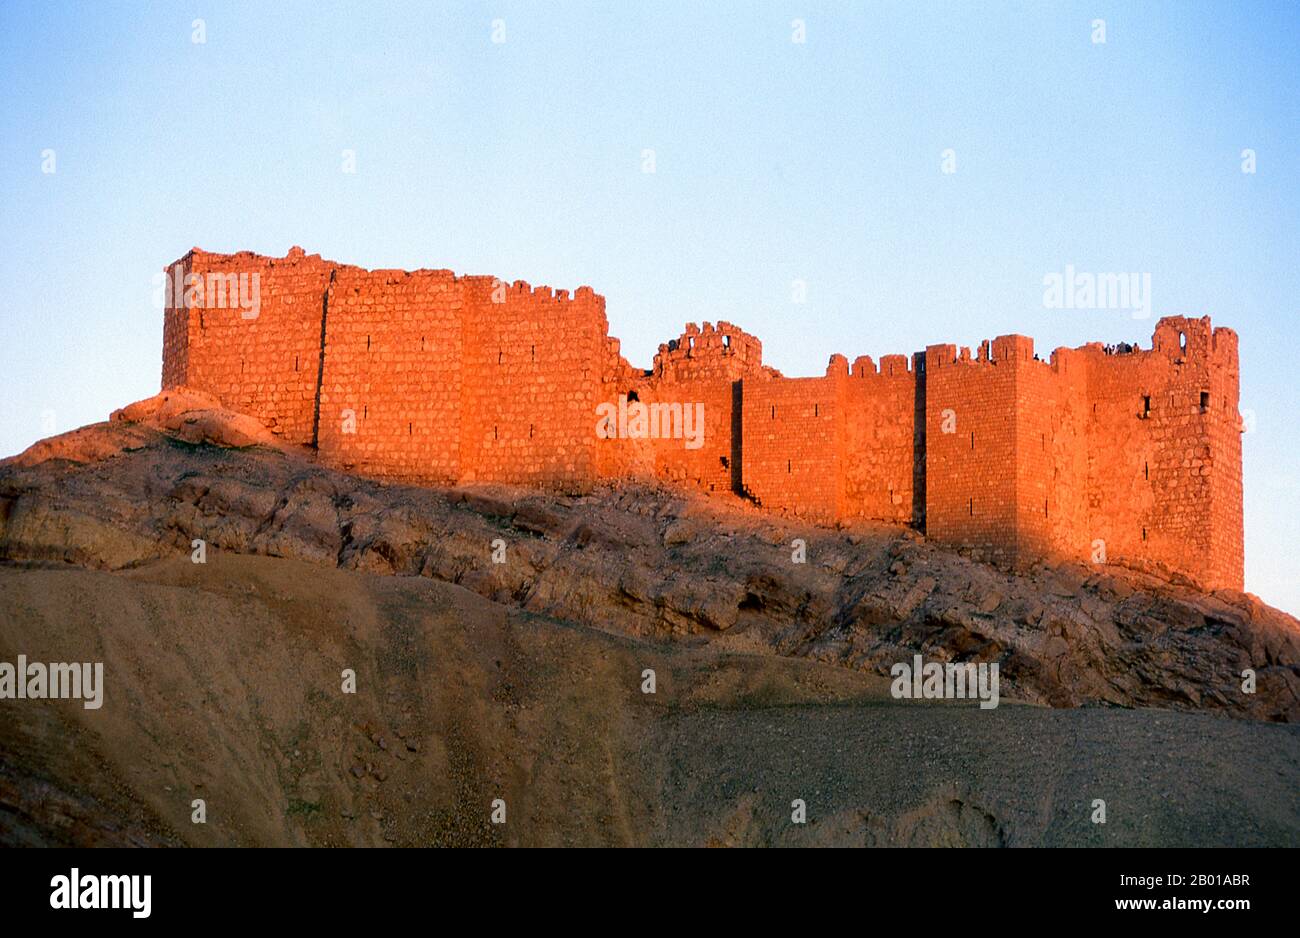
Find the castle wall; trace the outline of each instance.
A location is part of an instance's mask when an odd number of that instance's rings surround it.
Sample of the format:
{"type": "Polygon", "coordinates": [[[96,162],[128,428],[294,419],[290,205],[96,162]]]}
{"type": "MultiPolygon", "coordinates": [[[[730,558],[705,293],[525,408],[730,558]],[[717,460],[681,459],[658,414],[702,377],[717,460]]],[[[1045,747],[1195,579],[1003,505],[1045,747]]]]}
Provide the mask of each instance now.
{"type": "Polygon", "coordinates": [[[1032,344],[1029,357],[1017,369],[1016,518],[1020,551],[1027,557],[1057,556],[1088,561],[1091,542],[1086,484],[1088,469],[1086,444],[1087,368],[1074,351],[1062,349],[1054,353],[1050,364],[1032,359],[1032,344]]]}
{"type": "Polygon", "coordinates": [[[579,288],[573,297],[545,286],[533,288],[521,281],[508,286],[488,277],[463,277],[465,312],[460,480],[525,483],[554,488],[583,488],[596,477],[595,423],[607,326],[603,299],[588,288],[579,288]]]}
{"type": "Polygon", "coordinates": [[[195,250],[167,270],[206,284],[202,297],[172,296],[163,314],[163,387],[190,385],[216,394],[227,407],[256,416],[288,441],[316,446],[322,462],[369,476],[425,484],[493,481],[580,492],[597,479],[644,478],[748,497],[760,505],[820,522],[865,519],[915,525],[932,538],[993,562],[1017,566],[1045,557],[1120,563],[1183,573],[1207,586],[1241,589],[1243,565],[1241,453],[1236,334],[1204,320],[1170,317],[1158,321],[1151,350],[1090,344],[1039,360],[1028,337],[1002,336],[971,351],[938,344],[909,359],[833,356],[822,378],[786,378],[763,364],[761,342],[729,323],[689,325],[682,335],[661,347],[648,371],[629,366],[608,330],[603,299],[585,286],[573,293],[438,270],[372,271],[330,263],[296,248],[283,259],[195,250]],[[630,433],[626,418],[638,407],[665,422],[630,433]],[[257,309],[246,309],[247,277],[257,274],[257,309]],[[703,406],[703,434],[693,425],[703,406]]]}
{"type": "Polygon", "coordinates": [[[451,271],[368,271],[350,267],[339,271],[329,286],[325,314],[325,349],[318,435],[319,454],[331,464],[366,475],[424,483],[449,483],[459,478],[462,401],[463,303],[461,288],[451,271]]]}
{"type": "Polygon", "coordinates": [[[767,378],[743,383],[743,484],[745,493],[767,508],[782,509],[813,520],[832,521],[839,517],[841,501],[841,455],[843,436],[843,396],[847,375],[835,374],[820,378],[767,378]]]}
{"type": "Polygon", "coordinates": [[[733,432],[734,406],[737,382],[716,378],[701,378],[682,381],[647,380],[631,387],[639,402],[649,408],[651,421],[662,430],[657,437],[643,441],[627,441],[649,452],[654,476],[660,480],[693,486],[707,492],[733,492],[734,475],[732,462],[735,456],[733,443],[739,435],[733,432]],[[703,431],[699,431],[701,413],[703,417],[703,431]],[[682,431],[682,437],[675,435],[678,425],[682,431]],[[689,429],[692,440],[685,438],[689,429]]]}
{"type": "MultiPolygon", "coordinates": [[[[607,428],[613,435],[603,439],[598,438],[595,450],[595,467],[597,476],[602,479],[632,478],[646,480],[655,479],[655,449],[650,440],[618,438],[615,419],[607,428]]],[[[632,367],[621,355],[619,339],[607,337],[602,358],[602,370],[598,393],[598,407],[602,402],[617,407],[620,398],[634,393],[638,398],[645,393],[645,384],[650,372],[632,367]]],[[[592,414],[593,433],[597,433],[597,425],[604,423],[598,414],[592,414]]]]}
{"type": "Polygon", "coordinates": [[[742,450],[741,407],[743,379],[763,374],[760,342],[727,322],[705,323],[702,329],[691,323],[680,337],[661,346],[650,371],[633,370],[617,353],[617,342],[607,351],[606,370],[602,385],[602,400],[616,406],[623,397],[629,409],[638,404],[650,410],[649,424],[663,431],[644,439],[614,438],[597,442],[598,466],[602,478],[637,477],[690,485],[707,492],[722,493],[740,491],[742,450]],[[702,434],[698,418],[703,413],[702,434]]]}
{"type": "MultiPolygon", "coordinates": [[[[1244,522],[1242,441],[1243,423],[1239,408],[1238,337],[1231,329],[1220,328],[1211,330],[1208,346],[1211,358],[1210,379],[1210,400],[1205,419],[1209,448],[1207,463],[1211,494],[1209,561],[1214,574],[1208,579],[1211,586],[1235,590],[1244,590],[1244,522]]],[[[1203,321],[1205,330],[1210,331],[1210,322],[1207,316],[1203,321]]]]}
{"type": "Polygon", "coordinates": [[[928,536],[969,550],[982,559],[1014,564],[1017,560],[1018,532],[1017,470],[1016,465],[1018,399],[1016,381],[1020,362],[1012,346],[988,359],[985,346],[973,360],[968,349],[934,344],[926,349],[926,529],[928,536]]]}
{"type": "Polygon", "coordinates": [[[691,323],[679,338],[660,347],[649,376],[639,386],[642,401],[678,404],[704,414],[704,433],[688,447],[683,440],[661,438],[654,443],[656,475],[664,480],[691,484],[707,492],[739,492],[742,477],[741,424],[744,379],[763,375],[760,341],[726,322],[704,323],[702,329],[691,323]]]}
{"type": "Polygon", "coordinates": [[[1108,356],[1095,346],[1087,347],[1089,415],[1087,444],[1090,526],[1110,559],[1152,564],[1191,573],[1207,585],[1241,589],[1243,574],[1241,531],[1241,461],[1236,336],[1228,329],[1211,330],[1209,320],[1168,317],[1158,323],[1151,350],[1108,356]]]}
{"type": "MultiPolygon", "coordinates": [[[[916,499],[918,457],[924,460],[917,433],[917,377],[902,354],[883,356],[878,370],[870,357],[860,357],[854,361],[851,376],[844,382],[842,467],[843,481],[841,509],[842,517],[880,520],[903,524],[919,522],[916,499]]],[[[924,412],[922,408],[920,429],[924,430],[924,412]]]]}
{"type": "Polygon", "coordinates": [[[172,365],[164,356],[164,387],[168,378],[216,393],[226,407],[257,417],[291,443],[312,444],[321,341],[322,302],[334,264],[298,252],[277,260],[246,252],[232,255],[209,254],[196,249],[179,262],[186,273],[203,279],[204,294],[170,315],[171,329],[165,329],[164,344],[171,343],[172,365]],[[244,278],[244,292],[251,298],[252,275],[257,275],[257,310],[240,308],[240,277],[244,278]],[[176,355],[180,344],[186,349],[183,357],[176,355]]]}
{"type": "Polygon", "coordinates": [[[188,384],[189,372],[191,327],[189,310],[184,299],[184,279],[192,271],[192,253],[187,255],[165,268],[163,272],[166,287],[164,311],[163,354],[161,388],[166,389],[188,384]]]}

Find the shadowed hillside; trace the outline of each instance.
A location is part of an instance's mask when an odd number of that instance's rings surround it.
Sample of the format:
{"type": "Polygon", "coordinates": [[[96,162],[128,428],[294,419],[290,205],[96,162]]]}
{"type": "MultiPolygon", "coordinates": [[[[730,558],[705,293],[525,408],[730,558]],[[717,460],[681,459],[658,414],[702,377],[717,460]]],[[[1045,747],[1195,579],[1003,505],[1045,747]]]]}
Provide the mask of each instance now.
{"type": "Polygon", "coordinates": [[[0,839],[8,843],[270,844],[1300,844],[1300,738],[1291,723],[1299,716],[1296,621],[1242,593],[1207,593],[1116,568],[1040,567],[1019,577],[936,548],[910,530],[886,527],[836,530],[790,523],[733,503],[630,484],[575,499],[507,489],[435,490],[382,485],[324,469],[290,450],[218,447],[224,425],[178,422],[167,433],[116,421],[46,441],[0,468],[0,660],[104,661],[105,704],[95,711],[75,701],[0,701],[0,839]],[[1002,706],[893,700],[887,669],[917,652],[931,659],[999,663],[1002,706]],[[495,798],[506,801],[507,824],[488,822],[495,798]],[[190,823],[193,799],[206,801],[207,824],[190,823]],[[1257,671],[1257,693],[1242,694],[1240,672],[1257,671]],[[790,823],[794,799],[807,803],[807,824],[790,823]],[[1091,823],[1095,798],[1107,802],[1107,824],[1091,823]],[[342,693],[341,671],[356,671],[357,693],[342,693]],[[206,541],[206,563],[189,561],[194,539],[206,541]],[[793,540],[806,540],[807,563],[792,563],[793,540]],[[641,693],[645,669],[655,670],[656,693],[641,693]],[[491,562],[499,538],[506,562],[491,562]]]}

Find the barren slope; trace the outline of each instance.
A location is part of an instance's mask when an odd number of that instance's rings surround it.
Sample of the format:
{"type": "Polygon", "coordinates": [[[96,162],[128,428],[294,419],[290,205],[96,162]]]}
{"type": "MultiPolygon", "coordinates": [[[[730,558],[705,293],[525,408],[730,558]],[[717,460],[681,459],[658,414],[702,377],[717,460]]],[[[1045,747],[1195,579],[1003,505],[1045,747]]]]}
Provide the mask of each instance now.
{"type": "Polygon", "coordinates": [[[104,660],[105,704],[94,712],[73,701],[8,701],[0,733],[0,843],[109,843],[231,845],[709,844],[970,845],[1295,844],[1300,837],[1295,781],[1300,775],[1300,728],[1164,711],[1064,710],[1005,703],[995,710],[891,700],[884,680],[802,660],[721,652],[699,643],[663,645],[622,638],[509,609],[455,586],[421,579],[322,569],[297,561],[227,555],[202,567],[175,558],[122,574],[80,570],[0,570],[0,659],[104,660]],[[357,694],[342,694],[339,674],[346,667],[358,673],[357,694]],[[506,800],[507,824],[490,824],[491,802],[506,800]],[[808,824],[790,823],[793,799],[806,801],[808,824]],[[190,823],[194,798],[207,802],[207,824],[190,823]],[[656,670],[657,693],[640,692],[645,668],[656,670]],[[1107,802],[1107,824],[1090,822],[1096,798],[1107,802]]]}
{"type": "Polygon", "coordinates": [[[43,443],[0,467],[0,660],[104,661],[107,702],[94,712],[73,701],[0,701],[0,842],[359,844],[504,843],[769,844],[1300,843],[1300,729],[1300,677],[1297,621],[1247,595],[1198,590],[1113,568],[1041,567],[1019,577],[964,559],[897,528],[822,529],[775,518],[741,504],[630,484],[574,498],[498,488],[444,491],[381,485],[320,468],[304,455],[273,447],[223,448],[221,415],[190,425],[184,415],[168,417],[185,439],[122,422],[98,425],[43,443]],[[999,662],[1003,703],[998,709],[892,700],[887,668],[919,651],[929,659],[999,662]],[[488,823],[493,798],[507,801],[508,824],[488,823]],[[190,823],[192,799],[207,801],[208,824],[190,823]],[[341,693],[342,669],[356,669],[358,693],[341,693]],[[789,823],[794,799],[807,802],[808,824],[789,823]],[[1242,694],[1240,672],[1257,671],[1258,693],[1242,694]],[[193,539],[207,541],[207,563],[189,562],[193,539]],[[1090,822],[1094,799],[1107,801],[1107,825],[1090,822]],[[656,670],[657,694],[640,692],[644,669],[656,670]],[[791,562],[794,539],[806,540],[808,563],[791,562]],[[505,563],[492,562],[494,540],[505,542],[505,563]]]}

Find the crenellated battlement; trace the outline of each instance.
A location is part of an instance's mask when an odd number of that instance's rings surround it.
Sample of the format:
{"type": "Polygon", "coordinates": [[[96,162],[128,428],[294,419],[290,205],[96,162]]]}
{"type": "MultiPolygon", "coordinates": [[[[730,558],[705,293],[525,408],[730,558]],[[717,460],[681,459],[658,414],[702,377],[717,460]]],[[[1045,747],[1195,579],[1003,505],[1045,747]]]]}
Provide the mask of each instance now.
{"type": "Polygon", "coordinates": [[[216,394],[226,406],[258,417],[285,440],[310,446],[330,465],[381,478],[428,484],[494,480],[579,491],[599,480],[644,476],[746,497],[763,506],[824,522],[881,521],[910,526],[989,562],[1016,565],[1054,557],[1180,573],[1208,587],[1241,588],[1243,563],[1238,335],[1204,317],[1168,316],[1157,321],[1149,349],[1124,342],[1055,349],[1044,362],[1030,337],[1005,334],[971,348],[937,343],[911,355],[830,356],[823,376],[790,379],[762,363],[762,342],[729,322],[687,324],[680,336],[660,346],[649,370],[633,367],[608,332],[604,298],[585,285],[569,290],[441,269],[373,270],[335,263],[295,247],[282,258],[191,250],[167,268],[169,291],[164,314],[163,386],[189,385],[216,394]],[[637,434],[639,408],[661,420],[654,434],[637,434]]]}
{"type": "Polygon", "coordinates": [[[737,378],[746,373],[759,370],[762,366],[762,345],[758,339],[727,322],[719,321],[715,329],[714,323],[704,322],[702,328],[694,323],[688,323],[680,337],[660,345],[653,363],[653,373],[661,378],[713,375],[737,378]]]}

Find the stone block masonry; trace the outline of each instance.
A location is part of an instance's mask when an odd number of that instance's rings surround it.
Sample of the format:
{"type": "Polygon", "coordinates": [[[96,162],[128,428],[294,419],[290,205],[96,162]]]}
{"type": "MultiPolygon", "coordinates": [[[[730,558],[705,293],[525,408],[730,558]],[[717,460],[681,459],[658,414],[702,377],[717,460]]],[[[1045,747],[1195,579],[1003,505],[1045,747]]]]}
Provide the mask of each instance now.
{"type": "Polygon", "coordinates": [[[787,378],[763,363],[760,340],[727,322],[690,324],[679,337],[661,346],[650,370],[630,366],[609,334],[603,298],[585,286],[569,292],[442,270],[363,270],[293,249],[283,258],[196,250],[167,268],[172,281],[256,279],[260,300],[253,311],[177,291],[164,313],[163,388],[188,385],[217,395],[225,406],[253,415],[287,441],[313,447],[328,465],[373,477],[420,484],[502,481],[577,493],[604,479],[651,478],[737,496],[820,523],[868,520],[909,525],[981,559],[1013,567],[1052,558],[1127,565],[1185,575],[1206,588],[1243,588],[1242,484],[1237,336],[1206,318],[1167,317],[1158,321],[1150,350],[1130,346],[1061,348],[1042,362],[1027,336],[1002,336],[971,350],[938,344],[910,356],[832,357],[823,377],[787,378]],[[652,414],[653,433],[636,433],[600,416],[620,405],[652,414]]]}

